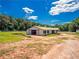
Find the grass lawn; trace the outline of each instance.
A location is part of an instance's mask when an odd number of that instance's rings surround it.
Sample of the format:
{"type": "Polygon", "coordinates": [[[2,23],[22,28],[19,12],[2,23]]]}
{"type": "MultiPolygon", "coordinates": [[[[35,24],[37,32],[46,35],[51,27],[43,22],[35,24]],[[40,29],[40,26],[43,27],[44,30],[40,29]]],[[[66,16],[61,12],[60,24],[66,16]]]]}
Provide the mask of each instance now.
{"type": "Polygon", "coordinates": [[[79,32],[76,32],[76,35],[79,35],[79,32]]]}
{"type": "Polygon", "coordinates": [[[0,43],[7,43],[19,41],[23,39],[26,35],[26,32],[20,32],[16,31],[14,32],[0,32],[0,43]]]}

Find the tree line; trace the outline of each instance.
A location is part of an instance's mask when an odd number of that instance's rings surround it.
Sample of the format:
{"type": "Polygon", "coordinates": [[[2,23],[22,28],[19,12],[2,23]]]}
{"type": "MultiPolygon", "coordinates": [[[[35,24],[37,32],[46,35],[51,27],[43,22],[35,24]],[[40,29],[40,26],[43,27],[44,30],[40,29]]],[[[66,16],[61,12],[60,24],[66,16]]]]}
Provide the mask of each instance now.
{"type": "Polygon", "coordinates": [[[78,17],[69,23],[63,24],[64,25],[59,25],[59,27],[61,31],[65,31],[76,32],[76,29],[79,29],[79,17],[78,17]]]}
{"type": "Polygon", "coordinates": [[[20,18],[15,18],[13,17],[0,14],[0,31],[25,31],[29,28],[33,26],[44,26],[51,27],[48,25],[46,25],[34,22],[20,18]]]}
{"type": "Polygon", "coordinates": [[[57,25],[52,26],[38,23],[27,20],[20,18],[15,18],[13,17],[0,14],[0,31],[25,31],[29,28],[33,26],[39,26],[52,27],[52,28],[55,27],[59,28],[61,31],[68,31],[75,32],[78,27],[79,29],[79,18],[77,18],[74,20],[72,22],[61,25],[55,24],[57,25]]]}

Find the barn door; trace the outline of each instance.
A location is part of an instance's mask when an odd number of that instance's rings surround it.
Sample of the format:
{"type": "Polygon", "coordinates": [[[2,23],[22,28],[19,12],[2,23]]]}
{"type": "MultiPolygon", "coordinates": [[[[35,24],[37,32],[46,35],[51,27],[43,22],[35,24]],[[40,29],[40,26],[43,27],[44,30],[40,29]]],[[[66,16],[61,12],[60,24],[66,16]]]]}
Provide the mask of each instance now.
{"type": "Polygon", "coordinates": [[[31,30],[31,34],[34,35],[36,35],[36,30],[31,30]]]}
{"type": "Polygon", "coordinates": [[[55,33],[53,29],[52,32],[53,35],[55,33]]]}

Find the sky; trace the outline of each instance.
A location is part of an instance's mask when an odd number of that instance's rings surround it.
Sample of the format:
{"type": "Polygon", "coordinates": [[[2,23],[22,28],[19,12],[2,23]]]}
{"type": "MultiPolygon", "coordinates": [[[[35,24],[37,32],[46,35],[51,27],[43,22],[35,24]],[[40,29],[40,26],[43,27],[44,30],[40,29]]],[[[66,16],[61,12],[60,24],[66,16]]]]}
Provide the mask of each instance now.
{"type": "Polygon", "coordinates": [[[17,18],[21,18],[28,19],[28,20],[44,24],[54,25],[55,24],[61,24],[68,23],[75,19],[75,18],[79,17],[79,0],[0,0],[0,14],[3,14],[11,16],[17,18]]]}

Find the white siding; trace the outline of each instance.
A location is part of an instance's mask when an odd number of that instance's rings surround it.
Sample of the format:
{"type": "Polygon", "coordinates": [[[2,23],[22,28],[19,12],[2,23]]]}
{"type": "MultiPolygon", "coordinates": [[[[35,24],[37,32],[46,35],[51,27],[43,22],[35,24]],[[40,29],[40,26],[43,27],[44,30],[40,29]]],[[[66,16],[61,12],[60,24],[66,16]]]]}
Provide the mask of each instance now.
{"type": "Polygon", "coordinates": [[[43,30],[40,30],[39,28],[39,35],[44,35],[43,30]]]}
{"type": "Polygon", "coordinates": [[[52,34],[52,30],[49,30],[49,33],[52,34]]]}
{"type": "Polygon", "coordinates": [[[27,34],[31,35],[31,30],[36,30],[36,35],[41,35],[42,33],[43,32],[38,30],[40,29],[36,28],[33,27],[27,30],[27,34]]]}
{"type": "Polygon", "coordinates": [[[76,32],[79,32],[79,30],[76,30],[76,32]]]}
{"type": "Polygon", "coordinates": [[[32,30],[36,30],[36,35],[39,35],[38,28],[36,28],[32,27],[31,29],[30,27],[30,33],[31,31],[32,30]]]}
{"type": "Polygon", "coordinates": [[[32,35],[31,34],[31,33],[30,29],[28,29],[26,34],[32,35]]]}
{"type": "MultiPolygon", "coordinates": [[[[34,27],[33,27],[27,30],[27,34],[31,35],[31,30],[36,30],[36,35],[43,35],[52,34],[52,30],[48,30],[49,32],[48,34],[46,29],[46,34],[42,32],[44,31],[44,30],[34,27]]],[[[54,33],[56,33],[56,30],[54,30],[54,33]]]]}

